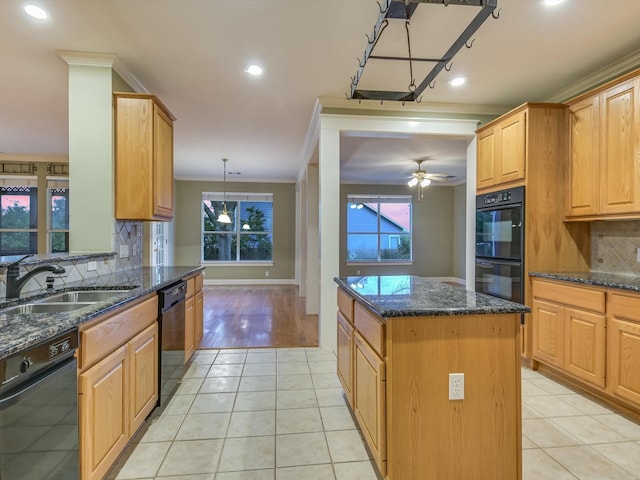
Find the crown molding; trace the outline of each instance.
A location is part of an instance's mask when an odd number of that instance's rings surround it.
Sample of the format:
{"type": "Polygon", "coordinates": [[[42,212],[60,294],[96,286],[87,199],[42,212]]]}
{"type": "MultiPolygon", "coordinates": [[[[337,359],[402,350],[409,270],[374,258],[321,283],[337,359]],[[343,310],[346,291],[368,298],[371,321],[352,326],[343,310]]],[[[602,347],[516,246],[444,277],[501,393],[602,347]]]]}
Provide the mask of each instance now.
{"type": "Polygon", "coordinates": [[[561,103],[566,101],[613,79],[639,67],[640,65],[640,50],[638,50],[586,76],[564,88],[544,101],[554,103],[561,103]]]}
{"type": "Polygon", "coordinates": [[[80,66],[103,67],[112,69],[137,93],[150,93],[144,86],[126,66],[115,54],[96,53],[90,52],[58,50],[55,52],[69,65],[80,66]]]}
{"type": "Polygon", "coordinates": [[[23,162],[30,163],[28,162],[45,163],[68,163],[68,156],[64,155],[44,155],[22,154],[0,154],[0,162],[23,162]]]}

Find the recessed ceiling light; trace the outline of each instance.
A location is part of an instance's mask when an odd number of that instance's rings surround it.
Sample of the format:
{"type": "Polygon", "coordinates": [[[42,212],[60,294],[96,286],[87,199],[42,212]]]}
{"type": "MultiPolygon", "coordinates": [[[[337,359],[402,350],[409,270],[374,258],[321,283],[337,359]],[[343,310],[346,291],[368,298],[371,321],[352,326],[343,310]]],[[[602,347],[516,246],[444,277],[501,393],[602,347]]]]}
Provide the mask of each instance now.
{"type": "Polygon", "coordinates": [[[468,80],[466,77],[462,76],[459,76],[452,78],[449,82],[450,85],[456,87],[466,84],[467,80],[468,80]]]}
{"type": "Polygon", "coordinates": [[[250,64],[245,68],[245,72],[253,76],[259,76],[263,74],[263,69],[260,65],[254,64],[250,64]]]}
{"type": "Polygon", "coordinates": [[[565,2],[565,0],[543,0],[543,4],[546,6],[556,6],[565,2]]]}
{"type": "Polygon", "coordinates": [[[40,7],[35,5],[26,5],[24,8],[25,12],[32,17],[38,19],[43,20],[48,18],[48,15],[46,11],[40,7]]]}

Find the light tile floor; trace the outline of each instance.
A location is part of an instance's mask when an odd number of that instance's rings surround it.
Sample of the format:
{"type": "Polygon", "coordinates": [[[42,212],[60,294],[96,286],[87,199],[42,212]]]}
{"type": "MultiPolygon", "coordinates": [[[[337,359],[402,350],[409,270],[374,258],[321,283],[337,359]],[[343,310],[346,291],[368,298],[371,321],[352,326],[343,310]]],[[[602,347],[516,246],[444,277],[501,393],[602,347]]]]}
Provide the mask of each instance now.
{"type": "MultiPolygon", "coordinates": [[[[109,475],[107,479],[223,480],[379,480],[360,434],[345,402],[335,371],[336,360],[334,353],[316,348],[279,349],[207,350],[198,351],[189,367],[177,367],[167,373],[171,378],[167,388],[177,385],[176,394],[160,409],[155,412],[109,475]]],[[[522,368],[523,457],[523,480],[640,480],[640,426],[536,372],[522,368]]]]}

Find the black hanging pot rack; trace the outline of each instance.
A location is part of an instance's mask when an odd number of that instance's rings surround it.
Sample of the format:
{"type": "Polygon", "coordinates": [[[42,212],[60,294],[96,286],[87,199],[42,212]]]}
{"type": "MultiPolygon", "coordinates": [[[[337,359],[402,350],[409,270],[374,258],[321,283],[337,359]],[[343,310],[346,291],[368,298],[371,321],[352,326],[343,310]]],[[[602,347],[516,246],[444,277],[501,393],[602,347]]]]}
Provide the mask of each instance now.
{"type": "Polygon", "coordinates": [[[356,74],[352,77],[350,93],[346,95],[348,99],[367,100],[388,100],[405,102],[410,101],[420,102],[422,94],[427,87],[434,88],[436,77],[443,69],[449,71],[451,67],[451,62],[453,58],[463,46],[471,48],[473,44],[472,37],[489,16],[498,19],[501,11],[496,12],[498,0],[384,0],[382,4],[377,1],[380,11],[372,36],[367,35],[367,46],[365,50],[363,59],[358,59],[359,64],[356,74]],[[435,4],[480,7],[480,10],[460,35],[441,58],[430,58],[412,57],[409,29],[409,20],[420,3],[435,4]],[[368,60],[381,60],[404,61],[409,62],[410,81],[407,91],[361,90],[358,86],[368,60]],[[408,51],[408,56],[404,57],[373,54],[374,49],[390,19],[401,19],[405,21],[408,51]],[[418,86],[413,75],[413,62],[430,62],[435,64],[432,69],[418,86]]]}

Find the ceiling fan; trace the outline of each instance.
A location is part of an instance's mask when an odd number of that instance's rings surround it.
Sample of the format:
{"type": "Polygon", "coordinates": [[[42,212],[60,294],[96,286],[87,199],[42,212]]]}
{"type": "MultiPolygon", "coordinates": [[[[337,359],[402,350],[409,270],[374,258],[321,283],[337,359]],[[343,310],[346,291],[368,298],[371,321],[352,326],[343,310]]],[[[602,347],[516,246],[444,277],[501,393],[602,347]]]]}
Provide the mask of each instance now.
{"type": "Polygon", "coordinates": [[[432,181],[439,182],[444,182],[454,177],[453,175],[446,173],[428,173],[426,170],[422,170],[421,165],[426,159],[419,159],[415,161],[419,167],[412,173],[408,182],[409,187],[413,187],[418,186],[419,195],[418,202],[423,196],[423,188],[431,184],[432,181]]]}

